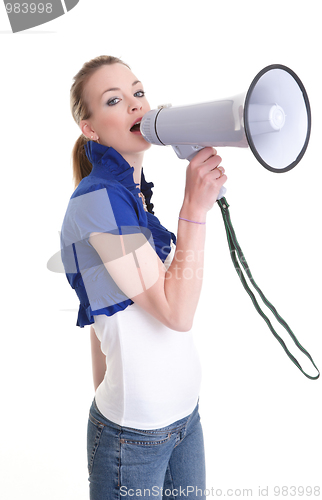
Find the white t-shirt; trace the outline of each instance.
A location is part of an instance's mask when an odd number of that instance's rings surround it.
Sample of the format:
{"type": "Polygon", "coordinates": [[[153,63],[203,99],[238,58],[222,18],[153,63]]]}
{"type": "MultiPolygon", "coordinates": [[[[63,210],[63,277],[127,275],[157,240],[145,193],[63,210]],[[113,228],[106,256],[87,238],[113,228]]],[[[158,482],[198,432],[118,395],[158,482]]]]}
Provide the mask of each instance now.
{"type": "MultiPolygon", "coordinates": [[[[134,303],[125,309],[111,316],[101,315],[95,316],[94,328],[101,345],[102,352],[106,355],[107,369],[104,380],[97,389],[95,399],[99,410],[106,418],[119,425],[139,429],[147,430],[161,428],[189,415],[194,409],[198,400],[201,378],[201,366],[193,339],[193,331],[185,332],[178,332],[167,327],[134,303]]],[[[165,263],[166,267],[170,264],[173,254],[172,250],[165,263]]]]}

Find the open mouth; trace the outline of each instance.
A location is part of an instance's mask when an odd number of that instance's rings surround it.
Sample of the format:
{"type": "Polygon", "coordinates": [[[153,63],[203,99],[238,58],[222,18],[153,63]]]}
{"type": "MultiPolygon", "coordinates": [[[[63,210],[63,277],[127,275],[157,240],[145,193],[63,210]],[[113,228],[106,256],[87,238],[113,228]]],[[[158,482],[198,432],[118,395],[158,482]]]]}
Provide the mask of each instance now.
{"type": "Polygon", "coordinates": [[[142,118],[138,119],[138,121],[134,123],[130,130],[132,132],[140,132],[140,127],[141,119],[142,118]]]}

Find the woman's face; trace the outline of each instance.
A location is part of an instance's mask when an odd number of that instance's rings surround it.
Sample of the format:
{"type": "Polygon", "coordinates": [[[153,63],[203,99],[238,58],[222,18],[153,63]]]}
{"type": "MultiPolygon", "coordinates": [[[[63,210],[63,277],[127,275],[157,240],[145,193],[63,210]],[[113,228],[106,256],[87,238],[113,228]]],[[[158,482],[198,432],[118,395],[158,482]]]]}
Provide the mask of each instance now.
{"type": "Polygon", "coordinates": [[[134,123],[139,123],[143,115],[151,109],[144,94],[143,85],[127,66],[118,63],[111,65],[104,65],[93,74],[87,83],[83,93],[92,113],[90,119],[82,121],[80,125],[83,132],[88,138],[99,139],[100,144],[112,147],[124,157],[145,151],[151,146],[141,135],[138,124],[133,130],[134,123]]]}

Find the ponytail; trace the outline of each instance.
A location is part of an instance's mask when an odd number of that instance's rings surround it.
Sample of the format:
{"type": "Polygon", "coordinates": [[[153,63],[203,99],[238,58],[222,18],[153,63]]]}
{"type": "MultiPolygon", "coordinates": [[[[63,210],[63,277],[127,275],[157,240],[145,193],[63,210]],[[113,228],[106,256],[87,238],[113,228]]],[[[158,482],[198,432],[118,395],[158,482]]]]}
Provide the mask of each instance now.
{"type": "Polygon", "coordinates": [[[89,175],[92,169],[92,164],[87,158],[84,146],[88,141],[82,133],[77,140],[73,148],[72,154],[73,174],[74,183],[76,188],[81,180],[85,177],[89,175]]]}

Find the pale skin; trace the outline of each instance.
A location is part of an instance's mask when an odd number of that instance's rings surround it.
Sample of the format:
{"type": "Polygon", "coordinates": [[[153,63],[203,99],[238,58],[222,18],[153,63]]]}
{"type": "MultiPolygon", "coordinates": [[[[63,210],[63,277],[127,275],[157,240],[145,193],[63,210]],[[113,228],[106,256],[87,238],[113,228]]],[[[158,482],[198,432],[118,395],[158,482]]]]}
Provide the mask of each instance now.
{"type": "MultiPolygon", "coordinates": [[[[167,270],[149,243],[142,242],[140,249],[140,268],[133,271],[131,267],[117,266],[109,253],[109,248],[113,247],[113,238],[123,237],[102,233],[93,233],[89,241],[96,250],[116,283],[126,293],[128,287],[130,298],[139,306],[169,328],[177,331],[186,332],[191,329],[201,291],[206,229],[206,225],[179,220],[178,224],[176,249],[172,263],[167,270]],[[151,273],[151,286],[144,286],[138,295],[128,284],[138,280],[138,272],[142,283],[148,283],[146,277],[151,273]]],[[[85,96],[92,112],[90,119],[80,122],[80,128],[85,136],[117,150],[134,168],[134,182],[139,183],[144,153],[150,146],[139,133],[130,132],[133,123],[144,115],[150,108],[143,91],[142,82],[123,64],[115,64],[98,69],[87,82],[85,96]]],[[[197,222],[206,222],[207,214],[216,201],[220,190],[227,178],[216,150],[212,148],[203,148],[193,159],[187,167],[185,193],[179,216],[197,222]]],[[[95,390],[103,379],[106,368],[105,357],[100,349],[100,342],[91,326],[91,338],[94,384],[95,390]]],[[[127,244],[123,238],[122,245],[127,244]]]]}

